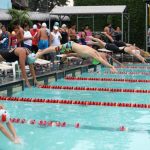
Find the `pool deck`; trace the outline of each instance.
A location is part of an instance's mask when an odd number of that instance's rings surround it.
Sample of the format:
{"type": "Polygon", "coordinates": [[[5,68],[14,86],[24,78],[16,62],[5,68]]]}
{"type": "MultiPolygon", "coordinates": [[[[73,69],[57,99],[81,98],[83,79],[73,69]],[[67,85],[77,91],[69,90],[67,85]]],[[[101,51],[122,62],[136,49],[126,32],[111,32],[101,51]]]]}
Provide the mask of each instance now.
{"type": "MultiPolygon", "coordinates": [[[[94,69],[94,71],[96,70],[96,66],[94,65],[85,64],[85,65],[72,66],[68,68],[64,68],[60,70],[56,70],[52,71],[49,70],[45,72],[39,73],[38,72],[37,79],[39,84],[43,84],[46,85],[51,82],[53,81],[57,81],[57,80],[65,77],[66,76],[76,76],[80,75],[85,72],[88,72],[88,69],[94,69]]],[[[25,85],[24,81],[20,78],[12,79],[14,78],[6,77],[1,77],[0,86],[0,96],[12,96],[14,93],[25,90],[24,89],[25,85]]],[[[31,77],[29,77],[30,84],[33,85],[33,81],[31,77]]]]}

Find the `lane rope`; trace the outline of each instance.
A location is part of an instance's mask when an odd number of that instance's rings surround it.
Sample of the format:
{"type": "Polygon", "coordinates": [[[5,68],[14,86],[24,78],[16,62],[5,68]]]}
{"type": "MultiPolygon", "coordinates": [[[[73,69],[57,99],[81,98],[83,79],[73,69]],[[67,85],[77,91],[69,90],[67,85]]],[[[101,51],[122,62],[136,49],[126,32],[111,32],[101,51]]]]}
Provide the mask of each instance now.
{"type": "Polygon", "coordinates": [[[115,68],[126,69],[124,68],[131,69],[150,69],[150,66],[121,66],[123,67],[119,66],[115,66],[115,68]]]}
{"type": "Polygon", "coordinates": [[[122,72],[120,71],[116,73],[107,72],[107,71],[103,73],[108,74],[119,74],[132,75],[142,75],[149,76],[150,74],[149,72],[124,72],[126,71],[122,72]]]}
{"type": "Polygon", "coordinates": [[[113,88],[106,88],[98,87],[100,88],[94,87],[84,87],[68,86],[58,86],[52,85],[54,86],[48,85],[40,85],[39,88],[48,89],[52,89],[67,90],[72,90],[76,91],[74,90],[86,91],[90,91],[105,92],[113,92],[128,93],[144,93],[149,94],[150,92],[150,90],[138,89],[129,89],[113,88]]]}
{"type": "Polygon", "coordinates": [[[73,105],[90,106],[96,106],[113,107],[120,107],[137,108],[150,109],[150,104],[143,104],[133,103],[129,103],[113,102],[109,102],[93,101],[88,101],[72,100],[64,100],[48,99],[32,98],[15,97],[10,97],[0,96],[0,100],[3,101],[7,101],[7,102],[9,101],[24,102],[40,103],[44,103],[46,104],[50,103],[55,104],[60,104],[73,105]]]}
{"type": "Polygon", "coordinates": [[[133,83],[137,82],[141,82],[148,83],[150,82],[150,80],[135,79],[126,79],[112,78],[94,78],[80,77],[74,77],[69,76],[65,77],[65,80],[79,80],[94,81],[102,81],[117,82],[135,82],[133,83]]]}
{"type": "Polygon", "coordinates": [[[85,129],[91,129],[95,130],[95,129],[97,130],[98,129],[113,131],[129,131],[127,130],[129,129],[124,126],[123,125],[118,128],[101,127],[94,127],[86,125],[82,125],[78,122],[74,123],[76,124],[71,124],[64,122],[57,121],[53,121],[39,120],[39,121],[34,119],[26,120],[27,119],[15,118],[10,118],[10,120],[12,123],[21,124],[37,125],[39,127],[71,127],[85,129]]]}

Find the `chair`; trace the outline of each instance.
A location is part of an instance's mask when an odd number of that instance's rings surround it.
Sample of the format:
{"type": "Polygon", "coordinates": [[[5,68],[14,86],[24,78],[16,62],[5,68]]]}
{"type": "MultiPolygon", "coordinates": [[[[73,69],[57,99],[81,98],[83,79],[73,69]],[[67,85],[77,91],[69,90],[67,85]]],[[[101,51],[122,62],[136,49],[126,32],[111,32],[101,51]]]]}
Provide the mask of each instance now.
{"type": "Polygon", "coordinates": [[[16,78],[17,72],[20,78],[21,72],[19,66],[18,61],[14,61],[16,62],[2,62],[0,65],[0,70],[5,72],[5,75],[7,75],[7,72],[10,70],[12,70],[13,74],[13,77],[16,78]]]}

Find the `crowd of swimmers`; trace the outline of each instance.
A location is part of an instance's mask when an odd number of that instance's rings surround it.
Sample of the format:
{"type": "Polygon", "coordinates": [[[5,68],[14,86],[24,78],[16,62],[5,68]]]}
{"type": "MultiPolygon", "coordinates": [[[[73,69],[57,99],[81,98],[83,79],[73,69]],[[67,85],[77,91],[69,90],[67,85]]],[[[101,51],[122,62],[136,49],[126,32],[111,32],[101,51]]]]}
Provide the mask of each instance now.
{"type": "MultiPolygon", "coordinates": [[[[28,87],[31,87],[25,68],[26,65],[29,65],[30,71],[33,78],[34,84],[38,85],[34,68],[34,63],[36,59],[41,57],[53,52],[60,54],[64,54],[64,57],[72,56],[79,57],[84,59],[91,58],[95,61],[102,64],[110,69],[111,72],[116,73],[117,71],[115,67],[107,61],[107,57],[113,57],[107,54],[97,51],[98,48],[104,48],[115,53],[127,53],[133,55],[143,63],[147,63],[146,62],[145,56],[150,57],[149,53],[146,52],[139,48],[134,44],[133,45],[128,43],[123,42],[120,38],[121,30],[113,31],[110,25],[105,27],[103,32],[92,37],[92,33],[87,25],[80,34],[76,35],[75,24],[69,30],[64,23],[59,30],[59,24],[57,21],[54,25],[52,33],[48,28],[44,22],[38,30],[37,25],[33,25],[33,29],[31,29],[29,34],[29,27],[26,23],[23,30],[18,24],[14,24],[14,30],[12,33],[12,37],[16,38],[16,43],[13,43],[13,45],[10,45],[10,50],[4,50],[0,51],[0,62],[2,61],[11,62],[18,61],[19,63],[22,74],[22,77],[28,87]],[[116,38],[113,37],[113,34],[117,34],[115,33],[118,31],[116,38]],[[103,37],[108,38],[105,42],[103,37]],[[94,46],[98,47],[95,50],[94,46]]],[[[2,123],[4,121],[0,121],[0,129],[9,139],[15,143],[20,143],[20,141],[11,122],[7,119],[6,123],[10,131],[6,130],[2,123]]],[[[0,115],[2,116],[4,113],[8,115],[6,110],[4,106],[0,106],[0,115]]],[[[5,31],[4,26],[2,26],[3,33],[5,31]]],[[[12,44],[10,41],[6,44],[12,44]]],[[[4,44],[6,42],[2,39],[4,44]]],[[[117,62],[121,65],[123,64],[117,62]]]]}

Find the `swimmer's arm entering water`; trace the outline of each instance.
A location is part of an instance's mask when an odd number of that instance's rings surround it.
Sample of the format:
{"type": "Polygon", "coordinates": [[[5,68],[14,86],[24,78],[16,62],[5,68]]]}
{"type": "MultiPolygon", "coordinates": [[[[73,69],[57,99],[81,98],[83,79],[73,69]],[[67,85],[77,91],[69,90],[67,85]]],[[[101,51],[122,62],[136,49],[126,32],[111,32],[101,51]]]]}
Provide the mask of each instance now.
{"type": "Polygon", "coordinates": [[[124,65],[112,57],[111,55],[107,54],[113,61],[114,62],[119,65],[121,66],[125,66],[124,65]]]}
{"type": "Polygon", "coordinates": [[[6,123],[7,126],[12,135],[11,137],[13,138],[13,141],[15,144],[19,144],[20,142],[20,140],[17,135],[14,127],[12,123],[9,121],[10,122],[6,123]]]}
{"type": "Polygon", "coordinates": [[[0,129],[3,134],[9,139],[13,142],[14,142],[14,137],[6,130],[4,126],[0,123],[0,129]]]}

